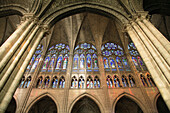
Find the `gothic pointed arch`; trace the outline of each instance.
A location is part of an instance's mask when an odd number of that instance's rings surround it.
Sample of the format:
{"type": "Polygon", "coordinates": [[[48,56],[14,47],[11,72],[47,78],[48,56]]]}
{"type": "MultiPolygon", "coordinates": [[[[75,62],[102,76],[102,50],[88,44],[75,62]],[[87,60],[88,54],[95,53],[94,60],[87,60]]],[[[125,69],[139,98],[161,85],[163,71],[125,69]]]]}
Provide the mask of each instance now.
{"type": "MultiPolygon", "coordinates": [[[[83,105],[90,108],[87,110],[90,110],[91,108],[92,111],[95,110],[98,112],[93,111],[95,112],[91,112],[89,111],[89,113],[104,113],[104,110],[102,105],[98,99],[92,95],[87,93],[83,93],[85,94],[79,95],[77,98],[76,97],[73,101],[70,105],[69,109],[69,113],[76,113],[80,110],[81,110],[85,109],[84,110],[86,109],[81,107],[83,107],[83,105]],[[77,107],[81,109],[76,109],[75,108],[76,106],[79,106],[77,107]],[[88,102],[83,103],[84,100],[88,102]],[[89,104],[87,106],[84,104],[89,104]],[[92,104],[92,106],[89,105],[92,104]],[[95,108],[92,108],[93,107],[95,108]]],[[[80,113],[85,113],[83,112],[82,112],[80,113]]]]}
{"type": "Polygon", "coordinates": [[[158,112],[159,113],[169,113],[169,110],[166,104],[165,103],[165,102],[160,94],[156,95],[155,101],[155,105],[158,112]]]}
{"type": "Polygon", "coordinates": [[[58,106],[59,106],[54,96],[49,93],[44,93],[40,95],[33,99],[28,105],[29,105],[25,110],[25,112],[30,113],[34,113],[35,107],[36,109],[38,105],[39,107],[39,108],[35,110],[41,110],[38,112],[45,113],[50,110],[50,113],[54,113],[53,112],[57,113],[59,110],[58,106]]]}
{"type": "Polygon", "coordinates": [[[123,92],[125,93],[120,94],[115,100],[113,103],[113,107],[112,108],[114,113],[122,113],[120,112],[129,113],[145,113],[146,111],[145,107],[146,108],[143,103],[134,96],[130,94],[123,92]],[[126,107],[128,107],[128,105],[129,105],[132,104],[133,107],[137,107],[136,108],[135,110],[137,111],[131,112],[130,110],[131,108],[126,109],[126,107]],[[125,106],[121,106],[121,104],[124,105],[126,104],[127,106],[124,108],[121,107],[124,107],[125,106]],[[117,111],[119,110],[126,110],[124,111],[117,111]],[[128,103],[129,101],[130,103],[128,103]],[[121,109],[119,108],[123,108],[121,109]]]}
{"type": "MultiPolygon", "coordinates": [[[[42,17],[43,22],[47,24],[52,27],[56,22],[62,19],[71,15],[83,12],[90,12],[98,14],[105,15],[107,17],[113,18],[117,20],[118,20],[119,23],[128,23],[128,15],[125,13],[123,13],[124,8],[120,6],[121,8],[121,10],[118,9],[114,7],[113,6],[111,10],[108,6],[107,8],[104,4],[100,4],[100,6],[97,2],[92,4],[87,2],[88,1],[84,1],[84,2],[81,3],[83,4],[75,3],[69,3],[63,4],[65,3],[61,4],[64,5],[58,10],[56,7],[53,11],[53,9],[49,9],[42,17]]],[[[60,3],[54,3],[56,6],[60,3]]],[[[114,2],[111,4],[114,5],[114,2]]]]}

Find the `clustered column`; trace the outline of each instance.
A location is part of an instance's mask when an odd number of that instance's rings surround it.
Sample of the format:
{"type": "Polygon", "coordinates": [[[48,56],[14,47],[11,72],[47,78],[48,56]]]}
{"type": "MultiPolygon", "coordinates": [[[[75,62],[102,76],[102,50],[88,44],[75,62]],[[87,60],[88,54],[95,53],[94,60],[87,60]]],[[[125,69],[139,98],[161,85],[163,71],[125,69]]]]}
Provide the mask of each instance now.
{"type": "Polygon", "coordinates": [[[1,89],[0,95],[2,96],[0,102],[1,102],[0,107],[0,112],[3,113],[4,113],[8,106],[12,98],[24,73],[26,68],[30,61],[37,47],[44,35],[44,34],[47,30],[47,28],[42,26],[41,28],[40,25],[41,24],[35,24],[39,22],[38,21],[37,18],[30,17],[29,19],[25,19],[27,20],[21,24],[21,26],[11,35],[11,39],[7,40],[4,44],[1,49],[6,48],[10,48],[7,46],[11,43],[14,43],[10,49],[9,51],[3,50],[3,56],[4,56],[0,63],[0,64],[4,64],[0,67],[2,73],[1,74],[2,78],[0,82],[0,91],[1,89]],[[13,74],[14,78],[11,82],[10,84],[7,82],[12,72],[13,74]],[[9,65],[9,67],[6,69],[2,68],[6,66],[6,65],[9,65]],[[8,60],[11,59],[13,60],[10,62],[10,66],[9,64],[8,60]],[[20,63],[20,67],[16,66],[20,63]],[[13,71],[14,69],[16,73],[13,73],[13,71]]]}
{"type": "MultiPolygon", "coordinates": [[[[168,64],[169,61],[168,60],[170,56],[165,47],[165,44],[164,46],[158,41],[150,30],[151,29],[146,27],[141,20],[141,18],[136,18],[136,20],[135,21],[131,21],[131,23],[126,26],[127,30],[127,32],[134,43],[139,52],[147,67],[152,76],[152,77],[156,84],[165,101],[170,110],[170,97],[169,78],[168,76],[170,75],[169,70],[170,68],[168,64]],[[163,54],[161,53],[166,52],[163,54]],[[154,45],[157,44],[159,45],[154,45]]],[[[163,38],[165,37],[161,37],[163,38]]],[[[162,39],[164,40],[166,39],[162,39]]]]}

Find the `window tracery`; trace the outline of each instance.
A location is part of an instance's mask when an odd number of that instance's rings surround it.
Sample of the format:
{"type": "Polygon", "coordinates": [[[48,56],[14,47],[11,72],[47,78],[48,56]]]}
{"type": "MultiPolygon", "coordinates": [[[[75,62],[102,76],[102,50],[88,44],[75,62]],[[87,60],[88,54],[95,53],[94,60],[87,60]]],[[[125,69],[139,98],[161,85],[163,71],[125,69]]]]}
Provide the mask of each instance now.
{"type": "Polygon", "coordinates": [[[68,61],[68,57],[69,51],[70,50],[68,45],[61,43],[59,44],[55,44],[57,45],[52,46],[48,49],[46,57],[45,57],[43,66],[41,70],[41,72],[56,72],[63,71],[65,72],[67,68],[68,61]]]}
{"type": "Polygon", "coordinates": [[[145,65],[138,52],[133,42],[131,42],[130,44],[129,42],[128,48],[129,52],[132,57],[132,60],[135,66],[138,71],[143,70],[145,70],[146,72],[147,69],[145,65]]]}
{"type": "Polygon", "coordinates": [[[110,43],[110,42],[108,43],[104,43],[106,44],[102,45],[101,50],[102,50],[103,60],[105,71],[117,71],[117,67],[120,71],[131,71],[130,67],[124,54],[124,51],[122,47],[121,46],[114,43],[110,43]]]}
{"type": "Polygon", "coordinates": [[[34,72],[38,64],[41,57],[42,52],[43,50],[43,46],[40,44],[39,44],[36,49],[36,50],[29,63],[26,69],[26,72],[34,72]]]}
{"type": "Polygon", "coordinates": [[[77,72],[77,71],[81,72],[85,72],[85,70],[89,72],[96,71],[98,71],[98,61],[97,52],[95,46],[89,43],[80,43],[82,44],[78,44],[75,48],[74,51],[73,66],[73,72],[77,72]]]}

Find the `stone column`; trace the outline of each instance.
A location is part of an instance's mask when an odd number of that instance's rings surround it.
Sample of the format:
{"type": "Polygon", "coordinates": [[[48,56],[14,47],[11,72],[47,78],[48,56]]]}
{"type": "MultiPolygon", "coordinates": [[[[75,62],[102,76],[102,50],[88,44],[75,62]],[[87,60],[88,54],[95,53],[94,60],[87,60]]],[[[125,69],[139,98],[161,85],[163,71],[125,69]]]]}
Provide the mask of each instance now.
{"type": "Polygon", "coordinates": [[[144,23],[141,22],[141,19],[137,19],[136,21],[138,24],[140,28],[141,26],[141,28],[144,32],[150,41],[153,45],[153,48],[154,46],[157,51],[158,51],[165,61],[166,62],[167,62],[169,66],[170,64],[170,55],[163,45],[158,41],[160,40],[157,40],[157,39],[148,28],[149,27],[146,27],[144,23]]]}
{"type": "Polygon", "coordinates": [[[148,69],[151,74],[154,81],[157,86],[169,109],[170,109],[170,90],[169,83],[165,77],[164,76],[158,65],[155,60],[156,60],[159,58],[155,59],[154,60],[154,56],[150,55],[152,54],[150,53],[155,51],[149,51],[145,44],[147,42],[142,41],[142,35],[139,35],[137,30],[136,32],[130,25],[125,26],[127,27],[127,32],[134,43],[137,49],[146,65],[148,69]]]}
{"type": "Polygon", "coordinates": [[[24,22],[20,24],[22,25],[18,26],[18,27],[15,31],[3,44],[0,48],[0,52],[1,50],[0,55],[0,61],[1,61],[4,55],[10,50],[12,44],[13,45],[15,42],[23,32],[28,26],[30,24],[31,20],[29,17],[23,17],[26,18],[24,22]]]}
{"type": "Polygon", "coordinates": [[[61,111],[59,112],[68,113],[69,109],[68,110],[69,106],[68,108],[68,102],[69,92],[71,81],[72,68],[73,60],[73,51],[71,48],[70,51],[68,61],[67,69],[65,79],[65,86],[64,91],[65,89],[64,93],[65,91],[64,96],[65,97],[63,101],[63,107],[64,105],[63,110],[64,111],[61,111]]]}
{"type": "MultiPolygon", "coordinates": [[[[141,40],[147,49],[150,53],[150,54],[155,62],[158,64],[156,65],[160,67],[158,68],[162,71],[162,75],[167,79],[167,82],[170,82],[170,75],[169,77],[170,73],[170,68],[169,66],[161,55],[163,54],[161,52],[160,54],[156,47],[154,47],[154,42],[151,41],[151,37],[153,37],[148,35],[148,37],[146,36],[142,30],[142,29],[140,29],[138,25],[133,22],[132,21],[132,25],[135,30],[139,36],[141,40]]],[[[142,23],[140,22],[139,22],[137,23],[142,23]]],[[[170,56],[168,56],[169,57],[170,59],[170,56]]],[[[146,28],[142,28],[144,29],[146,28]]]]}
{"type": "Polygon", "coordinates": [[[100,79],[101,83],[101,87],[105,96],[104,98],[105,100],[106,105],[105,106],[106,110],[105,108],[106,113],[110,113],[112,111],[111,108],[109,96],[107,85],[106,80],[106,76],[103,62],[103,58],[101,54],[101,50],[100,52],[101,48],[98,47],[97,49],[98,51],[98,63],[100,75],[101,77],[100,76],[101,81],[100,79]]]}
{"type": "MultiPolygon", "coordinates": [[[[4,66],[6,65],[9,60],[10,58],[11,60],[11,57],[21,45],[24,40],[24,38],[25,40],[27,36],[35,24],[35,21],[31,22],[31,23],[26,29],[15,43],[10,49],[7,53],[7,54],[1,57],[2,59],[0,63],[0,73],[2,71],[4,66]]],[[[2,51],[3,53],[3,50],[2,51]]]]}
{"type": "MultiPolygon", "coordinates": [[[[20,59],[27,48],[34,36],[37,32],[39,28],[39,25],[37,26],[36,27],[30,35],[24,44],[20,51],[15,58],[11,65],[10,65],[5,73],[1,73],[2,77],[3,76],[0,82],[0,91],[8,79],[13,70],[20,59]]],[[[29,30],[31,31],[30,28],[29,30]]]]}
{"type": "Polygon", "coordinates": [[[15,79],[14,79],[6,92],[6,94],[2,100],[0,106],[0,112],[3,113],[4,113],[8,106],[8,105],[10,102],[12,98],[14,93],[15,93],[15,89],[16,90],[21,79],[23,74],[24,74],[25,70],[31,59],[41,39],[42,39],[45,32],[45,30],[44,29],[40,29],[38,36],[37,36],[35,41],[31,49],[25,59],[23,63],[20,68],[16,74],[15,79]]]}
{"type": "Polygon", "coordinates": [[[170,42],[165,38],[167,37],[164,37],[160,31],[148,20],[149,19],[145,17],[148,15],[148,12],[138,12],[139,14],[142,18],[142,20],[141,20],[153,35],[155,36],[156,40],[157,40],[161,43],[162,47],[163,45],[165,49],[170,53],[170,42]]]}

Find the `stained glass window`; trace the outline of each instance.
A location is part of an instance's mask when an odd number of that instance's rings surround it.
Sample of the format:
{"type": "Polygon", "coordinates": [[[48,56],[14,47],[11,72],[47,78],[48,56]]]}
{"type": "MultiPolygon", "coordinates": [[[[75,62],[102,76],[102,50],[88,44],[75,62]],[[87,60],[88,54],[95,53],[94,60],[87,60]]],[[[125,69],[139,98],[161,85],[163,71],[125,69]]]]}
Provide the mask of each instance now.
{"type": "Polygon", "coordinates": [[[24,84],[23,88],[28,88],[31,81],[31,77],[29,76],[26,80],[24,84]]]}
{"type": "Polygon", "coordinates": [[[95,76],[94,81],[94,88],[100,88],[100,81],[98,77],[99,76],[95,76]]]}
{"type": "Polygon", "coordinates": [[[51,59],[50,63],[48,67],[48,72],[52,72],[53,68],[54,70],[54,65],[56,58],[56,54],[54,54],[51,59]]]}
{"type": "Polygon", "coordinates": [[[53,71],[57,72],[61,71],[65,72],[67,68],[68,61],[69,55],[68,57],[69,51],[70,50],[68,45],[61,43],[58,44],[54,45],[49,48],[47,52],[47,54],[44,60],[44,64],[42,68],[41,72],[53,72],[53,71]]]}
{"type": "Polygon", "coordinates": [[[58,80],[56,76],[53,78],[52,87],[53,88],[57,88],[58,82],[58,80]]]}
{"type": "Polygon", "coordinates": [[[149,83],[149,84],[151,87],[156,86],[150,74],[147,74],[147,79],[149,83]]]}
{"type": "Polygon", "coordinates": [[[82,72],[86,70],[89,72],[94,71],[98,71],[99,67],[98,66],[98,61],[97,52],[95,46],[91,44],[87,43],[80,43],[82,44],[78,44],[75,48],[74,51],[73,66],[73,72],[80,71],[78,72],[82,72]]]}
{"type": "Polygon", "coordinates": [[[116,87],[120,87],[120,83],[118,78],[115,74],[114,79],[114,86],[116,87]]]}
{"type": "Polygon", "coordinates": [[[49,76],[47,76],[44,81],[43,88],[48,88],[50,81],[50,80],[49,76]]]}
{"type": "Polygon", "coordinates": [[[132,60],[135,66],[138,71],[144,70],[148,70],[147,69],[145,65],[138,52],[134,44],[135,43],[130,42],[132,43],[129,43],[128,48],[129,52],[132,57],[132,60]]]}
{"type": "Polygon", "coordinates": [[[107,79],[107,84],[108,88],[112,88],[113,87],[113,83],[112,78],[108,75],[106,79],[107,79]]]}
{"type": "Polygon", "coordinates": [[[119,70],[122,71],[131,71],[130,68],[130,67],[125,56],[124,57],[124,52],[122,47],[121,46],[114,43],[105,43],[101,48],[103,56],[103,60],[105,71],[117,71],[117,66],[119,70]]]}
{"type": "Polygon", "coordinates": [[[42,45],[38,45],[38,47],[37,47],[35,52],[30,61],[26,69],[26,72],[30,72],[29,71],[31,72],[34,72],[36,68],[42,53],[43,47],[42,45]],[[32,71],[30,71],[30,70],[31,70],[32,71]]]}
{"type": "Polygon", "coordinates": [[[71,88],[78,88],[78,82],[76,77],[74,77],[76,76],[72,77],[71,86],[71,88]]]}
{"type": "Polygon", "coordinates": [[[141,74],[140,76],[143,86],[148,86],[148,84],[146,78],[141,74]]]}
{"type": "Polygon", "coordinates": [[[42,76],[38,78],[37,85],[36,86],[37,88],[41,88],[41,87],[43,80],[42,76]]]}
{"type": "Polygon", "coordinates": [[[79,82],[78,85],[79,83],[78,88],[84,88],[85,82],[83,77],[82,76],[79,78],[79,82]]]}
{"type": "Polygon", "coordinates": [[[88,75],[87,82],[87,88],[93,88],[93,80],[90,75],[89,77],[88,75]]]}
{"type": "Polygon", "coordinates": [[[129,87],[128,81],[126,77],[123,75],[122,74],[122,79],[123,87],[129,87]]]}
{"type": "Polygon", "coordinates": [[[62,76],[59,81],[59,88],[64,88],[65,86],[65,78],[62,76]]]}
{"type": "Polygon", "coordinates": [[[19,88],[22,88],[25,81],[25,77],[23,76],[21,80],[21,82],[19,86],[19,88]]]}
{"type": "Polygon", "coordinates": [[[135,82],[132,76],[130,74],[129,76],[129,80],[131,87],[135,87],[135,82]]]}

